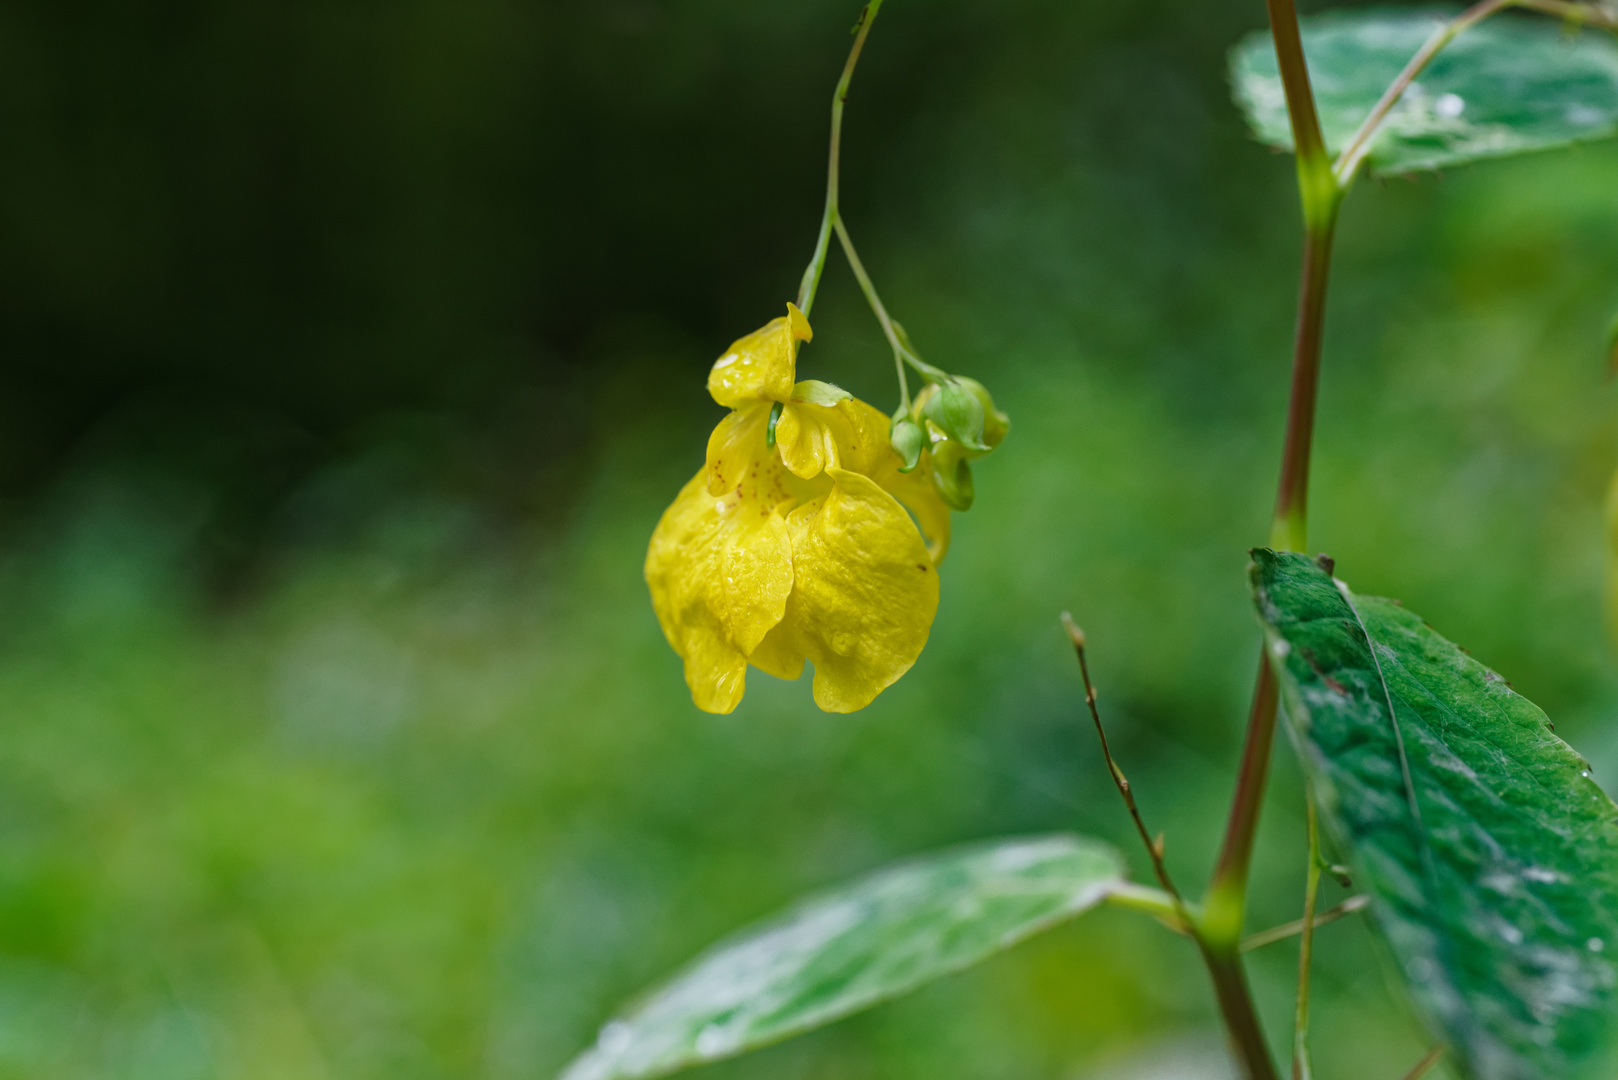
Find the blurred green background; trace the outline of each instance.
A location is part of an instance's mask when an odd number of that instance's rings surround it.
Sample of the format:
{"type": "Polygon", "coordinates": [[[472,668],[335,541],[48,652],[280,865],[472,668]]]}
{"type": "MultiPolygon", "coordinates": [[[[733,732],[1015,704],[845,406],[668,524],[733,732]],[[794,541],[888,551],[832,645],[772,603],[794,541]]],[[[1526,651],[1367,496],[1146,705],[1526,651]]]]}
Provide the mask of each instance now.
{"type": "MultiPolygon", "coordinates": [[[[1264,20],[1259,1],[891,0],[853,87],[845,146],[844,211],[884,295],[931,360],[985,380],[1014,420],[1009,441],[977,469],[978,507],[960,517],[931,644],[911,673],[861,714],[819,714],[807,688],[755,674],[735,715],[699,714],[654,620],[639,573],[646,540],[721,413],[704,394],[705,369],[728,342],[780,313],[808,256],[821,204],[827,104],[858,6],[851,0],[246,0],[240,3],[23,0],[0,15],[0,938],[0,1078],[510,1078],[551,1076],[622,1000],[722,934],[802,893],[907,854],[992,834],[1074,828],[1117,840],[1144,873],[1085,721],[1058,611],[1084,624],[1117,749],[1184,882],[1204,879],[1222,822],[1258,641],[1242,578],[1246,548],[1265,539],[1286,391],[1298,234],[1290,161],[1252,143],[1227,98],[1224,50],[1264,20]]],[[[1311,536],[1359,591],[1398,596],[1544,706],[1609,785],[1618,777],[1618,681],[1602,624],[1600,504],[1618,442],[1598,341],[1618,297],[1618,146],[1604,145],[1357,189],[1346,208],[1328,333],[1311,536]]],[[[705,1074],[717,1078],[1204,1080],[1222,1075],[1210,998],[1190,947],[1130,914],[1105,910],[905,1000],[705,1074]]],[[[1398,1076],[1424,1049],[1359,924],[1321,931],[1316,1058],[1321,1080],[1398,1076]]],[[[896,394],[880,334],[835,254],[800,368],[887,407],[896,394]]],[[[1262,836],[1252,926],[1295,918],[1302,890],[1300,785],[1284,746],[1262,836]]],[[[1274,1039],[1285,1043],[1295,948],[1255,953],[1252,970],[1274,1039]]]]}

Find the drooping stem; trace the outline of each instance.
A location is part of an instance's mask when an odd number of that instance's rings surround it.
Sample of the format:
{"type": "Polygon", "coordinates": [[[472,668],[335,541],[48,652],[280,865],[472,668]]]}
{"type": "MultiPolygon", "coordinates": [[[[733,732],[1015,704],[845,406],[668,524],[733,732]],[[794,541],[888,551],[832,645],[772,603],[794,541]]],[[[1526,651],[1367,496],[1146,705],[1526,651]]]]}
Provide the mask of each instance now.
{"type": "Polygon", "coordinates": [[[1316,810],[1311,792],[1305,792],[1309,854],[1300,944],[1298,985],[1294,1027],[1292,1080],[1313,1080],[1308,1048],[1308,1039],[1313,932],[1316,925],[1315,912],[1321,871],[1324,864],[1320,850],[1316,810]]]}
{"type": "Polygon", "coordinates": [[[908,344],[908,340],[901,327],[890,317],[854,247],[847,228],[840,215],[836,215],[833,225],[851,269],[868,303],[879,322],[900,366],[902,386],[902,364],[908,364],[929,378],[940,381],[949,378],[948,374],[922,361],[908,344]]]}
{"type": "Polygon", "coordinates": [[[834,93],[832,107],[826,203],[813,255],[801,281],[797,304],[806,316],[810,313],[825,265],[831,233],[838,216],[840,149],[843,113],[851,81],[870,29],[884,0],[870,0],[860,14],[853,45],[834,93]]]}
{"type": "Polygon", "coordinates": [[[1482,0],[1435,31],[1382,96],[1338,158],[1333,171],[1338,186],[1345,189],[1350,185],[1369,151],[1377,131],[1404,94],[1440,51],[1464,31],[1496,13],[1516,4],[1520,0],[1482,0]]]}

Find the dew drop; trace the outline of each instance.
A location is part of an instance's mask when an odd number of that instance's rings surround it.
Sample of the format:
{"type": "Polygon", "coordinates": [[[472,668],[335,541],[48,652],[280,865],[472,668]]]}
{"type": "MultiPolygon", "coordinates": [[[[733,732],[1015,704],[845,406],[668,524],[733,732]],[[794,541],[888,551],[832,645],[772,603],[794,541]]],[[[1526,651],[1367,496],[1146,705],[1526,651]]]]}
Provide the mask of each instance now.
{"type": "Polygon", "coordinates": [[[718,1054],[729,1047],[730,1041],[721,1027],[714,1024],[709,1024],[700,1031],[695,1041],[695,1049],[698,1054],[706,1057],[718,1054]]]}
{"type": "Polygon", "coordinates": [[[1596,937],[1592,937],[1586,941],[1586,949],[1593,953],[1601,953],[1604,949],[1604,943],[1602,939],[1596,937]]]}
{"type": "Polygon", "coordinates": [[[628,1024],[621,1021],[612,1021],[602,1027],[598,1034],[597,1044],[600,1051],[608,1055],[616,1055],[626,1049],[632,1040],[632,1033],[628,1024]]]}
{"type": "Polygon", "coordinates": [[[1454,119],[1459,117],[1465,109],[1465,100],[1455,93],[1447,93],[1440,96],[1435,102],[1433,107],[1435,114],[1444,119],[1454,119]]]}

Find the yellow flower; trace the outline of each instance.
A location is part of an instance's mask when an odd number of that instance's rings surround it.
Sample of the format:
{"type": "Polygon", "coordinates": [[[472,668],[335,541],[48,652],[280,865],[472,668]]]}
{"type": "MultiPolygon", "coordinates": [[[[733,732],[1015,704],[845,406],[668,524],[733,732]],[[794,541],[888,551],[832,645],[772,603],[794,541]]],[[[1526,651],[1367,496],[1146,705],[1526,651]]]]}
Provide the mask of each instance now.
{"type": "Polygon", "coordinates": [[[902,461],[889,445],[887,416],[826,383],[794,381],[797,345],[813,336],[805,315],[789,303],[788,315],[737,341],[713,366],[707,388],[718,403],[733,409],[709,437],[706,466],[685,486],[661,518],[650,544],[644,569],[656,613],[669,642],[682,658],[694,702],[705,711],[728,714],[743,698],[747,664],[789,681],[800,676],[806,658],[814,664],[813,698],[824,711],[847,712],[862,708],[911,667],[925,644],[938,602],[937,568],[948,544],[949,512],[927,479],[898,471],[902,461]]]}

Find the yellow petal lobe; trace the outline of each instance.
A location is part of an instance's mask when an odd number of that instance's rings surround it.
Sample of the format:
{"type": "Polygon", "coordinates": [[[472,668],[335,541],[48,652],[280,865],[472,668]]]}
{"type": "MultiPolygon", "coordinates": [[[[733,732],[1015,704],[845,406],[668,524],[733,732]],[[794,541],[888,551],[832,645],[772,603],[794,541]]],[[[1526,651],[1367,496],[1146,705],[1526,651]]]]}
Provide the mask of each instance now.
{"type": "Polygon", "coordinates": [[[688,482],[661,518],[648,549],[645,573],[656,613],[669,642],[684,662],[686,679],[698,708],[724,714],[736,708],[744,693],[747,656],[782,618],[793,582],[792,555],[786,522],[773,503],[745,486],[718,499],[709,493],[707,469],[688,482]]]}
{"type": "Polygon", "coordinates": [[[830,407],[795,400],[784,407],[776,429],[776,440],[783,461],[794,474],[804,478],[816,476],[825,469],[836,467],[869,475],[891,457],[897,469],[898,457],[887,441],[888,418],[871,406],[857,399],[846,399],[830,407]]]}
{"type": "Polygon", "coordinates": [[[788,315],[773,320],[759,330],[736,341],[713,365],[708,382],[709,393],[718,404],[733,408],[761,400],[787,402],[795,384],[795,365],[798,342],[811,340],[812,332],[807,319],[795,305],[788,303],[788,315]]]}
{"type": "Polygon", "coordinates": [[[878,485],[896,497],[914,516],[926,538],[929,556],[935,568],[941,565],[949,548],[951,533],[951,510],[940,496],[931,479],[931,463],[924,457],[918,468],[906,474],[899,471],[900,459],[893,453],[892,459],[877,467],[871,475],[878,485]]]}
{"type": "Polygon", "coordinates": [[[834,484],[825,495],[796,507],[786,518],[793,559],[793,586],[782,622],[766,640],[767,659],[778,665],[785,656],[804,655],[816,666],[812,693],[818,706],[829,712],[851,712],[866,705],[910,668],[924,647],[938,603],[938,576],[918,531],[898,501],[866,476],[833,467],[827,471],[834,484]]]}
{"type": "Polygon", "coordinates": [[[776,444],[783,462],[791,472],[803,479],[813,478],[829,467],[840,465],[839,436],[847,425],[837,408],[797,402],[784,405],[776,427],[776,444]]]}
{"type": "Polygon", "coordinates": [[[759,469],[767,451],[765,436],[771,405],[761,402],[747,405],[730,413],[715,427],[708,441],[706,463],[707,489],[711,495],[721,496],[734,491],[759,469]]]}

